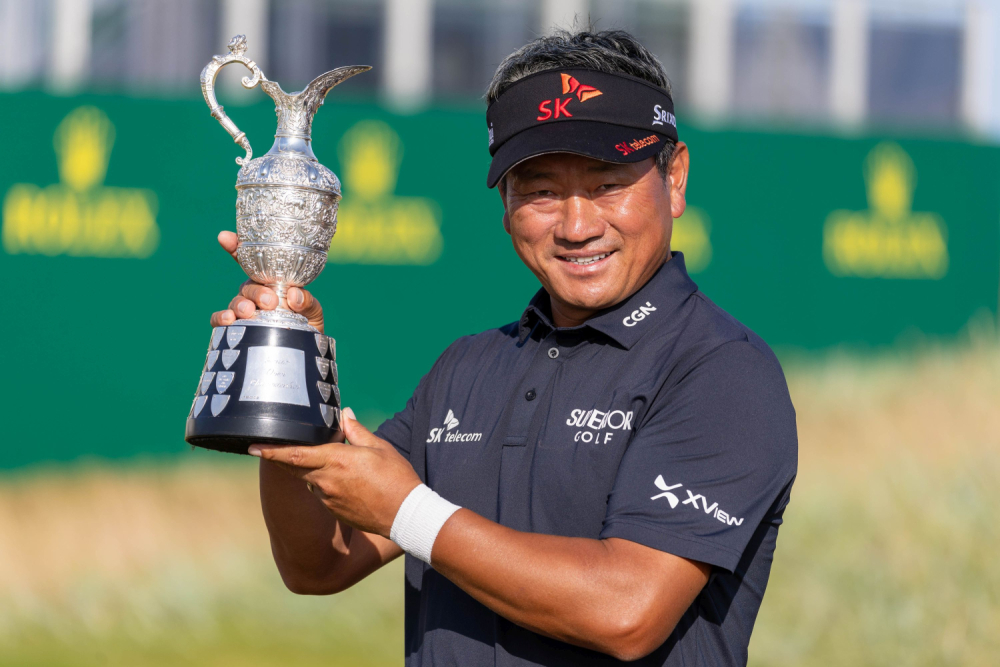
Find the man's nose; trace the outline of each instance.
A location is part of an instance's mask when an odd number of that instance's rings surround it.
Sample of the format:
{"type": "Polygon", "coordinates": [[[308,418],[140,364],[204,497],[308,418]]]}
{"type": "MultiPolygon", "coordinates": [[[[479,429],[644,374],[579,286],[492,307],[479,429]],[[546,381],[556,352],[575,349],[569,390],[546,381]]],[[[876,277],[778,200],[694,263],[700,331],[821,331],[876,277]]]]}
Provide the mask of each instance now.
{"type": "Polygon", "coordinates": [[[597,208],[589,198],[575,195],[564,198],[562,206],[562,220],[556,231],[557,238],[573,243],[583,243],[602,234],[604,226],[598,213],[597,208]]]}

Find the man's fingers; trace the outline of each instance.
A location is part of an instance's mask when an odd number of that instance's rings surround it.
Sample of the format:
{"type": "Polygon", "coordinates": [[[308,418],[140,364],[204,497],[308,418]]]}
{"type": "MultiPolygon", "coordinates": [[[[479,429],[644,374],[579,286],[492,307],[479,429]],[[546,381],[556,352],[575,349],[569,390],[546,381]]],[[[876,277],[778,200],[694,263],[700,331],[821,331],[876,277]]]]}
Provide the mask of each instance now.
{"type": "Polygon", "coordinates": [[[229,309],[215,312],[211,317],[210,323],[212,327],[223,326],[227,326],[235,322],[237,318],[233,310],[229,309]]]}
{"type": "Polygon", "coordinates": [[[278,298],[275,292],[271,289],[267,287],[251,281],[246,281],[240,289],[240,295],[254,302],[257,307],[263,310],[272,310],[276,308],[278,304],[278,298]]]}
{"type": "Polygon", "coordinates": [[[239,318],[247,319],[251,317],[256,310],[256,304],[252,301],[242,296],[236,295],[229,304],[229,310],[233,311],[239,318]]]}
{"type": "Polygon", "coordinates": [[[248,447],[248,453],[254,456],[295,468],[294,473],[301,477],[311,471],[324,467],[327,463],[328,451],[321,447],[284,445],[255,444],[248,447]]]}
{"type": "Polygon", "coordinates": [[[237,234],[230,231],[221,231],[218,236],[218,241],[221,247],[232,256],[235,261],[236,258],[236,251],[239,243],[237,234]]]}
{"type": "Polygon", "coordinates": [[[352,409],[348,407],[343,409],[342,414],[342,427],[348,440],[351,445],[358,446],[369,447],[378,449],[393,448],[390,444],[379,438],[372,433],[363,425],[357,420],[352,409]]]}
{"type": "Polygon", "coordinates": [[[287,297],[288,306],[291,310],[304,316],[308,319],[310,324],[322,331],[323,319],[323,313],[321,304],[311,293],[303,289],[297,287],[293,287],[288,290],[287,297]]]}

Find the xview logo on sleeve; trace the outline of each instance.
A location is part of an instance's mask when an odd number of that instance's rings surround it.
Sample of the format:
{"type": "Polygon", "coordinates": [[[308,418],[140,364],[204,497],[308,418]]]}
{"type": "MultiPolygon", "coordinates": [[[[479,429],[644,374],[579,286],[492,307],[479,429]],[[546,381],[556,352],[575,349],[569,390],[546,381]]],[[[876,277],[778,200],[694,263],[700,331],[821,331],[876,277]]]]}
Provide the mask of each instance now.
{"type": "Polygon", "coordinates": [[[459,425],[459,421],[455,416],[453,410],[449,409],[444,420],[444,426],[439,428],[432,428],[426,441],[427,443],[446,442],[469,442],[480,441],[482,438],[482,433],[463,433],[459,431],[451,432],[459,425]]]}
{"type": "Polygon", "coordinates": [[[668,485],[661,474],[656,477],[653,484],[662,492],[650,497],[653,501],[664,497],[672,510],[680,506],[689,505],[691,509],[703,510],[706,515],[710,515],[722,523],[729,526],[740,526],[745,519],[735,517],[722,510],[716,501],[709,505],[704,495],[694,493],[690,490],[684,489],[688,499],[681,501],[672,491],[683,487],[682,483],[668,485]]]}
{"type": "Polygon", "coordinates": [[[651,305],[651,304],[648,300],[645,305],[636,310],[635,310],[623,319],[623,324],[628,327],[634,326],[640,321],[646,318],[651,313],[656,311],[657,309],[651,305]]]}

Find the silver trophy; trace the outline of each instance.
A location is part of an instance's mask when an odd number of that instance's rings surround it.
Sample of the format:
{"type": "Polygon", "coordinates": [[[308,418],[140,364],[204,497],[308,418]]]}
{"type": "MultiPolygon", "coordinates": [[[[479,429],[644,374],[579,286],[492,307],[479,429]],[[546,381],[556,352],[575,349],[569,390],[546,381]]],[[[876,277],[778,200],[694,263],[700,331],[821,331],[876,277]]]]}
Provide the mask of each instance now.
{"type": "Polygon", "coordinates": [[[312,445],[328,442],[339,428],[340,408],[335,342],[309,325],[306,318],[287,309],[287,288],[309,285],[323,270],[337,222],[337,211],[341,194],[339,178],[316,159],[311,147],[311,121],[328,92],[340,82],[371,68],[367,66],[342,67],[322,74],[297,93],[285,93],[277,83],[267,80],[255,62],[244,56],[248,44],[242,34],[231,39],[228,56],[215,56],[200,74],[202,91],[211,113],[247,154],[235,160],[241,167],[237,176],[237,259],[251,280],[272,287],[280,301],[274,311],[257,311],[252,318],[214,329],[205,364],[187,422],[185,439],[191,444],[212,449],[242,453],[254,442],[292,442],[312,445]],[[274,100],[277,119],[275,142],[267,154],[254,159],[248,138],[225,113],[215,96],[215,79],[219,69],[231,63],[240,63],[252,73],[241,81],[248,90],[258,85],[274,100]]]}

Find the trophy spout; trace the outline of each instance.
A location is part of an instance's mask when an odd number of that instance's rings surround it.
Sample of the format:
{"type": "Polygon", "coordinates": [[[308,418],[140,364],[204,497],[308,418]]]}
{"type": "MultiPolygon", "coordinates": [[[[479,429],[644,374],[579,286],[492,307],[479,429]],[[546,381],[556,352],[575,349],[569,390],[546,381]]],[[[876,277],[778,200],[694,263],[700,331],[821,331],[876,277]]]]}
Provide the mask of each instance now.
{"type": "Polygon", "coordinates": [[[261,87],[275,102],[278,124],[275,136],[279,138],[288,138],[310,140],[312,120],[330,90],[352,76],[370,70],[371,66],[346,66],[324,73],[309,83],[302,91],[290,94],[283,91],[278,83],[270,81],[261,81],[261,87]]]}

